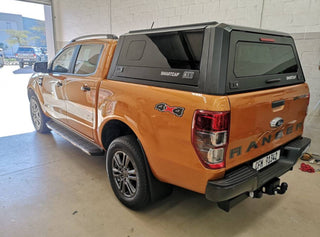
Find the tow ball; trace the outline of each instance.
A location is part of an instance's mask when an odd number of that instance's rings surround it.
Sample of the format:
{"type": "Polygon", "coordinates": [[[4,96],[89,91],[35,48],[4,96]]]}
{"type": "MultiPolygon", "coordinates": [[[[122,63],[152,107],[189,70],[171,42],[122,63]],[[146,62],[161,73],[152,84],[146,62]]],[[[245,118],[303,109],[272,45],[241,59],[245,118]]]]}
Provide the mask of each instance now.
{"type": "Polygon", "coordinates": [[[280,184],[280,179],[278,178],[274,178],[259,189],[255,191],[249,193],[249,196],[253,198],[261,198],[263,195],[264,194],[272,195],[281,194],[281,195],[285,193],[286,192],[288,188],[288,184],[285,182],[284,182],[280,184]]]}

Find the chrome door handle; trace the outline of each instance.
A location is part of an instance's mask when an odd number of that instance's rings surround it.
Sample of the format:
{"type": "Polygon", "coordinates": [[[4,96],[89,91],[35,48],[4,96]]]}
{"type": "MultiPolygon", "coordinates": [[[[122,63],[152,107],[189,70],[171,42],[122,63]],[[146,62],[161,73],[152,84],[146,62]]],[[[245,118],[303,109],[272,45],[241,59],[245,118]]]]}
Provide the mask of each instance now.
{"type": "Polygon", "coordinates": [[[81,88],[82,91],[89,91],[92,89],[86,84],[84,85],[82,85],[81,88]]]}
{"type": "Polygon", "coordinates": [[[63,85],[61,81],[59,81],[56,83],[57,87],[61,87],[63,85]]]}

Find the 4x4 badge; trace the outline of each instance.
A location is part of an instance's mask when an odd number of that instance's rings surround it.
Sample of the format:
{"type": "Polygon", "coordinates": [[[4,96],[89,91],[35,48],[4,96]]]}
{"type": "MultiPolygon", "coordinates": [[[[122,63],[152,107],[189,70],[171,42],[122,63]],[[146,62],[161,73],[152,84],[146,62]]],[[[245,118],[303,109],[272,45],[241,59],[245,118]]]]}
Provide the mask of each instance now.
{"type": "Polygon", "coordinates": [[[277,117],[273,119],[270,123],[271,128],[281,127],[279,126],[283,125],[284,121],[281,117],[277,117]]]}
{"type": "Polygon", "coordinates": [[[165,103],[160,103],[155,106],[155,109],[161,112],[168,112],[175,115],[175,116],[182,117],[185,109],[181,107],[170,106],[165,103]]]}

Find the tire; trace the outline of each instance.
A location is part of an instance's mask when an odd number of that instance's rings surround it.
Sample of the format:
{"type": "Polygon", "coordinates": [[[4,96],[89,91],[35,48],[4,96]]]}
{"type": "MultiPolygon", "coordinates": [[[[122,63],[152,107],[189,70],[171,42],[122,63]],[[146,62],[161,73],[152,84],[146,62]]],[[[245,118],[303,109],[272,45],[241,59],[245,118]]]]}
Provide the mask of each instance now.
{"type": "Polygon", "coordinates": [[[122,203],[130,209],[137,210],[147,206],[150,201],[150,195],[146,169],[142,152],[135,136],[131,135],[116,138],[110,145],[106,155],[106,167],[110,183],[114,193],[121,203],[122,203]]]}
{"type": "Polygon", "coordinates": [[[46,124],[50,119],[44,114],[42,110],[38,100],[36,96],[34,95],[32,95],[29,100],[30,102],[30,111],[31,117],[35,130],[40,133],[49,133],[50,131],[46,124]]]}
{"type": "Polygon", "coordinates": [[[24,62],[19,62],[19,67],[22,68],[24,67],[24,62]]]}

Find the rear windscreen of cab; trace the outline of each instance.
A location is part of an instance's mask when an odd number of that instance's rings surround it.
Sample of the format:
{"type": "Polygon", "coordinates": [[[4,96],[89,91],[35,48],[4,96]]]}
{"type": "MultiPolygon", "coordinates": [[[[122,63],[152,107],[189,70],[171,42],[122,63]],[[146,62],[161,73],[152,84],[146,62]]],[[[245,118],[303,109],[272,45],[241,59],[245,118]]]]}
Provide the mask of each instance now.
{"type": "Polygon", "coordinates": [[[268,88],[285,86],[304,82],[304,79],[292,37],[267,35],[236,31],[231,33],[228,72],[228,81],[226,90],[229,92],[234,92],[256,90],[268,88]]]}

